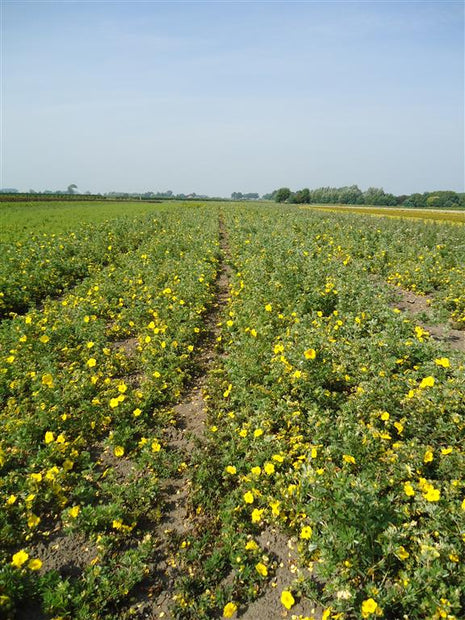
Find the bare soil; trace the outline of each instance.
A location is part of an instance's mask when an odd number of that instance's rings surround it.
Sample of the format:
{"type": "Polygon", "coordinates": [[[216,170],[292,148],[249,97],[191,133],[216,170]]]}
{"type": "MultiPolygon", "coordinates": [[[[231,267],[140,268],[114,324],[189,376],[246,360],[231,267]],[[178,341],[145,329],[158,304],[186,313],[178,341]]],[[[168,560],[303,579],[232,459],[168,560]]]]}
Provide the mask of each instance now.
{"type": "MultiPolygon", "coordinates": [[[[215,286],[216,290],[215,299],[205,319],[206,330],[197,359],[198,370],[183,398],[173,409],[176,425],[166,430],[164,437],[165,447],[181,455],[186,465],[185,469],[178,477],[165,480],[162,485],[163,515],[153,534],[157,542],[153,572],[139,590],[136,603],[132,607],[132,617],[142,619],[171,618],[171,610],[177,580],[183,576],[175,561],[176,541],[182,540],[183,536],[195,529],[198,518],[193,508],[191,498],[191,483],[188,473],[190,457],[195,446],[203,442],[207,414],[204,393],[204,388],[208,373],[216,358],[215,342],[219,332],[218,320],[229,295],[228,267],[223,260],[220,266],[215,286]]],[[[224,225],[220,217],[219,233],[222,254],[228,250],[224,225]]]]}
{"type": "Polygon", "coordinates": [[[294,539],[290,539],[276,529],[269,527],[257,538],[260,545],[270,557],[271,560],[276,560],[277,566],[275,575],[268,583],[263,595],[255,601],[242,613],[238,613],[237,617],[243,620],[268,620],[282,618],[289,618],[301,616],[313,618],[317,620],[321,618],[323,609],[305,598],[296,599],[296,603],[288,612],[283,606],[280,601],[281,592],[289,588],[298,577],[312,578],[310,570],[299,567],[298,542],[294,539]]]}
{"type": "MultiPolygon", "coordinates": [[[[418,315],[431,316],[431,307],[432,297],[428,295],[423,296],[395,287],[398,298],[393,304],[394,307],[413,316],[418,315]]],[[[421,327],[429,332],[432,338],[443,343],[449,347],[461,351],[465,351],[465,331],[455,329],[449,324],[445,323],[433,325],[420,322],[421,327]]]]}

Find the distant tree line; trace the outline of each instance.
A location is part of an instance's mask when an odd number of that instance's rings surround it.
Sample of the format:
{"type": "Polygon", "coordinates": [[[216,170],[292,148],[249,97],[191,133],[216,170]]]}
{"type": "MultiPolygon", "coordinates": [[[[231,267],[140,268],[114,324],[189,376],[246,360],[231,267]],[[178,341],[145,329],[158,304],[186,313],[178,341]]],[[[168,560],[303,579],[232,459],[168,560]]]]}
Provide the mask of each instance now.
{"type": "Polygon", "coordinates": [[[231,195],[231,199],[236,200],[258,200],[260,196],[259,195],[258,193],[253,192],[247,193],[237,192],[233,192],[231,195]]]}
{"type": "Polygon", "coordinates": [[[452,191],[439,191],[419,193],[408,195],[396,195],[384,192],[383,188],[370,187],[363,193],[357,185],[339,187],[323,187],[311,190],[307,188],[294,192],[286,187],[280,188],[269,194],[264,194],[263,199],[273,200],[280,203],[284,202],[296,204],[333,204],[366,205],[401,206],[419,208],[441,208],[452,209],[465,207],[465,193],[459,193],[452,191]]]}
{"type": "Polygon", "coordinates": [[[29,190],[29,192],[21,192],[14,188],[8,188],[0,189],[0,202],[25,201],[60,201],[77,200],[81,201],[94,200],[132,200],[153,201],[158,202],[162,200],[224,200],[224,198],[218,197],[210,197],[204,194],[197,194],[194,192],[187,194],[181,193],[176,195],[170,190],[162,192],[120,192],[114,191],[103,193],[92,194],[91,192],[76,193],[77,188],[75,184],[68,186],[68,190],[51,191],[53,190],[46,190],[42,192],[33,190],[29,190]]]}

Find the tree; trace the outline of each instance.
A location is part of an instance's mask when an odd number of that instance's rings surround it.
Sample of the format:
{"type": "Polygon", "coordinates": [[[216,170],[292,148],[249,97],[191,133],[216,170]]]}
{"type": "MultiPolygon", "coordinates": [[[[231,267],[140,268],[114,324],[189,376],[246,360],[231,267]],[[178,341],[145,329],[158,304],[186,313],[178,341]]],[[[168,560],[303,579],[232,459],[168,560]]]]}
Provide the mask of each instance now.
{"type": "Polygon", "coordinates": [[[275,196],[275,202],[281,203],[286,201],[287,200],[288,200],[291,195],[291,191],[290,189],[286,187],[282,187],[277,190],[275,196]]]}
{"type": "Polygon", "coordinates": [[[361,191],[356,184],[348,187],[343,187],[339,189],[339,197],[338,199],[341,204],[356,204],[361,199],[362,195],[361,191]]]}
{"type": "Polygon", "coordinates": [[[272,191],[274,192],[264,194],[262,195],[262,199],[265,200],[273,200],[275,199],[276,191],[272,191]]]}
{"type": "Polygon", "coordinates": [[[70,194],[74,194],[77,189],[77,185],[73,184],[70,184],[67,189],[67,193],[70,194]]]}

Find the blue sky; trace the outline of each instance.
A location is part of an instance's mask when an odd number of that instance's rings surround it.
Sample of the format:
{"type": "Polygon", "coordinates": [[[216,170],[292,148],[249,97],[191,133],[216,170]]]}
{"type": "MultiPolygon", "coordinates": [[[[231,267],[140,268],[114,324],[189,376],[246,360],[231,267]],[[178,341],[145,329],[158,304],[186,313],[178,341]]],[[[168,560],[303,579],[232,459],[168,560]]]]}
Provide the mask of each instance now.
{"type": "Polygon", "coordinates": [[[464,3],[443,1],[200,2],[22,1],[3,0],[2,186],[26,190],[61,189],[74,182],[81,191],[159,191],[193,192],[227,196],[234,191],[265,193],[283,185],[295,188],[357,184],[363,189],[375,185],[397,194],[448,188],[464,192],[464,3]]]}

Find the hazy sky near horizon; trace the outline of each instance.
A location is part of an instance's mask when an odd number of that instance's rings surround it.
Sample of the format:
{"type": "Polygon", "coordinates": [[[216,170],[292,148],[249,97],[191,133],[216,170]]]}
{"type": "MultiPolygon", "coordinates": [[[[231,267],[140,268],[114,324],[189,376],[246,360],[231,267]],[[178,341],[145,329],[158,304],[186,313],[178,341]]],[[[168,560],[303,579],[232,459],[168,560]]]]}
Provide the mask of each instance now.
{"type": "Polygon", "coordinates": [[[26,190],[63,189],[74,182],[80,191],[158,191],[193,192],[226,197],[233,191],[265,193],[283,185],[295,189],[357,184],[363,189],[374,185],[397,194],[442,189],[464,190],[464,4],[460,1],[260,1],[84,1],[2,0],[2,116],[3,142],[0,186],[26,190]]]}

